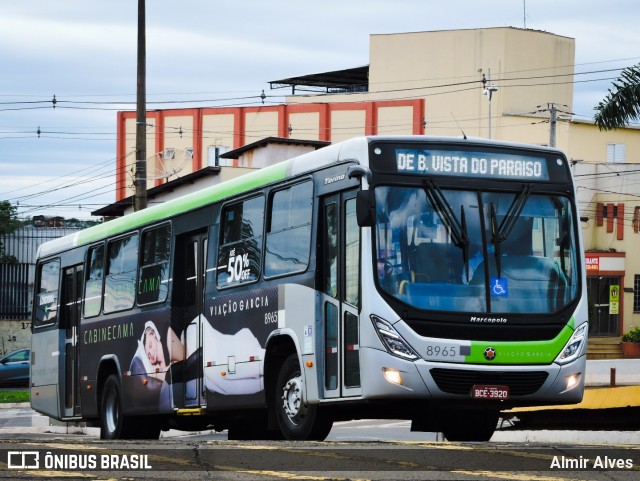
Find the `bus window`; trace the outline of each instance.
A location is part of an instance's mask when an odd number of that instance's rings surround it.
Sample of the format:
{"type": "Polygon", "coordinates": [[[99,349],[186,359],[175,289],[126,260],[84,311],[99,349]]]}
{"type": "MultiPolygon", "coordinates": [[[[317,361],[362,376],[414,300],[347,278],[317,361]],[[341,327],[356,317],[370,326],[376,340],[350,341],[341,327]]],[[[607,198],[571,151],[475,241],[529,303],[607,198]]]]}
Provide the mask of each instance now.
{"type": "Polygon", "coordinates": [[[38,281],[39,290],[37,295],[34,320],[34,327],[37,327],[50,324],[54,324],[57,320],[57,313],[60,267],[60,260],[56,259],[45,263],[40,266],[38,281]]]}
{"type": "Polygon", "coordinates": [[[104,312],[108,313],[132,308],[134,303],[137,267],[138,261],[138,234],[124,238],[108,243],[108,261],[104,292],[104,312]]]}
{"type": "Polygon", "coordinates": [[[346,244],[345,267],[346,272],[345,281],[345,301],[357,307],[359,304],[359,294],[360,278],[359,274],[360,256],[360,232],[356,217],[356,203],[355,199],[351,199],[345,202],[346,210],[346,235],[346,244]]]}
{"type": "Polygon", "coordinates": [[[139,305],[165,301],[168,293],[169,261],[171,250],[171,226],[168,224],[160,227],[148,230],[142,233],[142,248],[138,282],[137,301],[139,305]]]}
{"type": "Polygon", "coordinates": [[[323,243],[325,255],[324,256],[324,278],[325,280],[323,288],[325,293],[335,298],[338,294],[338,223],[339,225],[337,206],[334,202],[325,206],[324,217],[324,221],[326,225],[324,235],[323,243]]]}
{"type": "Polygon", "coordinates": [[[311,181],[307,181],[276,192],[272,195],[269,222],[269,227],[266,237],[265,270],[265,276],[269,277],[304,271],[308,265],[310,252],[313,185],[311,181]]]}
{"type": "Polygon", "coordinates": [[[89,250],[89,266],[86,272],[84,308],[84,317],[90,317],[96,316],[100,313],[101,305],[103,284],[104,262],[104,246],[100,245],[89,250]]]}
{"type": "Polygon", "coordinates": [[[222,240],[219,250],[218,259],[217,282],[218,287],[223,287],[256,281],[260,274],[263,229],[264,221],[264,197],[260,196],[225,206],[222,211],[222,220],[221,224],[222,240]]]}

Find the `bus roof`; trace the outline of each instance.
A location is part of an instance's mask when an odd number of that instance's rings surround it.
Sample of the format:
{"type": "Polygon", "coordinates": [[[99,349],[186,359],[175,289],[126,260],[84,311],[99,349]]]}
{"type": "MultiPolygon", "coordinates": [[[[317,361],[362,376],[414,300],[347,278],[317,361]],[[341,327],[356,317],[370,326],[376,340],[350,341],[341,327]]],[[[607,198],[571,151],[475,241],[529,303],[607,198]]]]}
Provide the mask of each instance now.
{"type": "Polygon", "coordinates": [[[338,162],[357,159],[366,159],[368,144],[373,140],[402,142],[411,141],[426,141],[441,143],[500,145],[508,147],[533,149],[547,152],[558,150],[538,146],[475,138],[418,136],[408,135],[404,136],[380,136],[358,137],[334,144],[238,177],[147,208],[55,240],[42,244],[39,249],[38,258],[53,255],[75,247],[92,243],[167,219],[177,215],[192,211],[218,201],[307,172],[315,170],[338,162]]]}
{"type": "Polygon", "coordinates": [[[254,171],[229,180],[182,196],[121,217],[42,244],[38,252],[38,258],[50,256],[78,246],[89,244],[167,219],[203,207],[212,203],[262,187],[337,162],[340,144],[331,146],[254,171]],[[318,154],[321,150],[323,155],[318,154]]]}

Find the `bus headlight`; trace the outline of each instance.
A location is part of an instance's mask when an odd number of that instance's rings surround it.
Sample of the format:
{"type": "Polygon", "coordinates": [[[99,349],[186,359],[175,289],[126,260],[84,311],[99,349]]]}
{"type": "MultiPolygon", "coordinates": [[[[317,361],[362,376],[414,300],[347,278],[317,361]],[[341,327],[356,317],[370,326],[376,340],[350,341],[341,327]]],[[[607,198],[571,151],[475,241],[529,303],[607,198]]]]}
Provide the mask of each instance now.
{"type": "Polygon", "coordinates": [[[588,323],[584,323],[575,330],[573,334],[556,360],[557,363],[562,364],[568,363],[576,359],[582,351],[583,344],[586,342],[587,337],[588,323]]]}
{"type": "Polygon", "coordinates": [[[371,319],[379,336],[389,353],[398,357],[409,360],[419,359],[417,355],[409,345],[392,326],[390,323],[374,315],[371,315],[371,319]]]}

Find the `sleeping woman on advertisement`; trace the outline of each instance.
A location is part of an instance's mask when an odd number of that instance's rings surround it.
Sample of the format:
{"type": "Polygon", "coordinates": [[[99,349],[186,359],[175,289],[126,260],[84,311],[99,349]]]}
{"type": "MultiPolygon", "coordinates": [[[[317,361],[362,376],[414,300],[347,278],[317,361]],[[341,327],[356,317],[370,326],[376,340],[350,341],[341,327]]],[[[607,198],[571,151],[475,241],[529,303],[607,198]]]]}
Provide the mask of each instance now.
{"type": "Polygon", "coordinates": [[[197,365],[201,362],[201,349],[190,350],[185,361],[185,348],[184,341],[169,326],[163,336],[154,322],[149,319],[145,324],[137,349],[133,357],[130,370],[132,374],[147,374],[149,382],[144,386],[149,395],[158,396],[160,411],[170,411],[174,405],[180,405],[183,394],[185,382],[195,384],[195,379],[198,374],[197,365]]]}
{"type": "Polygon", "coordinates": [[[167,342],[163,343],[160,331],[153,321],[149,320],[145,324],[143,332],[138,342],[138,347],[132,360],[131,369],[132,374],[149,373],[157,373],[159,378],[164,379],[166,375],[167,369],[172,363],[184,360],[184,346],[182,342],[171,328],[169,327],[166,333],[167,342]]]}
{"type": "Polygon", "coordinates": [[[223,334],[213,328],[204,316],[197,316],[187,327],[180,338],[169,326],[164,337],[153,321],[146,321],[142,336],[138,341],[138,348],[132,360],[130,369],[132,374],[147,374],[152,381],[145,386],[150,392],[158,392],[160,411],[169,411],[175,406],[182,404],[185,386],[187,394],[195,388],[195,380],[203,366],[202,349],[198,342],[198,329],[202,328],[202,345],[207,347],[207,352],[211,354],[212,368],[204,370],[204,381],[206,390],[226,395],[254,394],[262,390],[262,378],[259,361],[264,359],[265,350],[251,331],[244,327],[234,334],[223,334]],[[237,361],[236,372],[228,372],[226,376],[221,376],[219,366],[226,365],[227,371],[231,371],[228,365],[230,357],[237,361]],[[248,362],[251,358],[255,362],[248,362]]]}
{"type": "Polygon", "coordinates": [[[213,392],[226,395],[254,394],[262,390],[262,375],[260,371],[260,361],[264,359],[265,350],[249,328],[244,327],[234,334],[223,334],[214,328],[204,315],[198,315],[187,327],[183,335],[183,340],[186,351],[185,369],[188,395],[190,390],[190,383],[200,372],[204,371],[204,383],[207,390],[213,392]],[[198,341],[199,328],[201,333],[201,345],[198,341]],[[201,370],[197,370],[196,362],[200,362],[201,370]],[[203,361],[203,348],[207,355],[203,361]],[[221,366],[226,374],[221,376],[221,366]],[[229,364],[235,363],[235,369],[229,364]]]}

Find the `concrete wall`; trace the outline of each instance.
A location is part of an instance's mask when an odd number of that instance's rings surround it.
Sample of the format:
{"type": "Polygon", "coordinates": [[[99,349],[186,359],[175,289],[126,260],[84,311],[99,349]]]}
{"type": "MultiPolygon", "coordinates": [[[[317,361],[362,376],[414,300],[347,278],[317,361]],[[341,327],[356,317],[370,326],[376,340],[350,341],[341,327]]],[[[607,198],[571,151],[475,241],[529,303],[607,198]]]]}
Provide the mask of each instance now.
{"type": "Polygon", "coordinates": [[[2,320],[0,323],[0,355],[3,355],[15,350],[25,348],[31,348],[31,321],[20,321],[2,320]]]}

